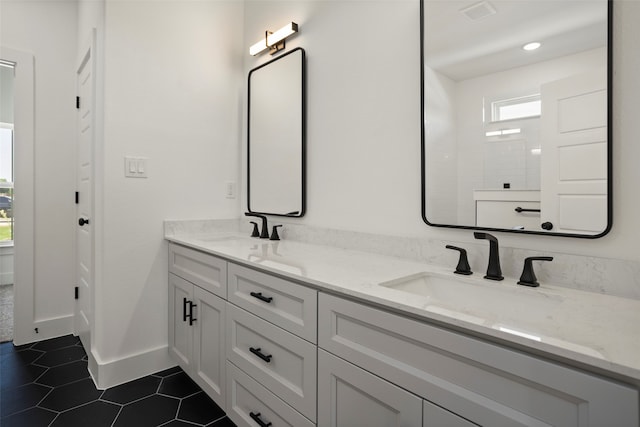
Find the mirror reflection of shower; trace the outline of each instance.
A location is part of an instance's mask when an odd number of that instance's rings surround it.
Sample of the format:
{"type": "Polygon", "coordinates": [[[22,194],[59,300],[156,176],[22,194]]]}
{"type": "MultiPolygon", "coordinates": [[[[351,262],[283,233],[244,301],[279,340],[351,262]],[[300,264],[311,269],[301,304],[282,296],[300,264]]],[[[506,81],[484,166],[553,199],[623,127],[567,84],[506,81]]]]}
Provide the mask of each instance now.
{"type": "Polygon", "coordinates": [[[13,204],[14,194],[13,171],[14,121],[13,107],[14,79],[14,64],[0,59],[0,342],[11,341],[13,337],[13,280],[14,262],[13,237],[14,225],[13,204]]]}

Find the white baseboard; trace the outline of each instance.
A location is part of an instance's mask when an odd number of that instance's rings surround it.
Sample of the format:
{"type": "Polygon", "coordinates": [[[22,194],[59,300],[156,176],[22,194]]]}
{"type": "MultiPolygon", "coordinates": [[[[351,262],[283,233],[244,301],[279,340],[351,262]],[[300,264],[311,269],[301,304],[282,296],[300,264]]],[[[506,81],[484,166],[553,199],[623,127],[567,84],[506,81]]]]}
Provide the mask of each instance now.
{"type": "Polygon", "coordinates": [[[128,356],[120,359],[107,362],[101,361],[99,355],[92,351],[88,355],[89,360],[88,365],[90,373],[98,389],[106,389],[176,366],[176,364],[170,357],[168,351],[168,346],[162,346],[145,352],[128,356]]]}

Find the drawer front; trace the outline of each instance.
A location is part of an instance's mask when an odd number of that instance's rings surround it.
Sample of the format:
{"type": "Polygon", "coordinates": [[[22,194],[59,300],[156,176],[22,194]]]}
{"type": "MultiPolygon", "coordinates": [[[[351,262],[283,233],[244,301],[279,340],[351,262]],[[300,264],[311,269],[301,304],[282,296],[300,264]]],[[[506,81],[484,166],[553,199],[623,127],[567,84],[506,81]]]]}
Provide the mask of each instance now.
{"type": "Polygon", "coordinates": [[[227,262],[208,254],[171,243],[169,244],[169,271],[189,281],[206,290],[226,299],[227,293],[227,288],[226,284],[227,276],[227,262]]]}
{"type": "Polygon", "coordinates": [[[316,324],[317,306],[317,291],[280,278],[231,263],[228,263],[228,291],[229,301],[240,307],[313,343],[317,343],[317,328],[316,324]]]}
{"type": "Polygon", "coordinates": [[[473,338],[360,304],[321,293],[319,297],[319,346],[369,371],[381,376],[470,421],[485,426],[591,426],[614,425],[626,426],[638,424],[638,392],[633,388],[568,368],[473,338]]]}
{"type": "Polygon", "coordinates": [[[315,422],[316,410],[316,374],[317,352],[316,346],[265,321],[243,310],[227,303],[227,359],[251,376],[308,418],[315,422]]]}
{"type": "Polygon", "coordinates": [[[497,201],[476,201],[476,225],[484,227],[510,228],[519,227],[523,227],[528,230],[541,230],[541,219],[540,212],[516,212],[517,207],[525,209],[540,209],[540,202],[497,201]]]}
{"type": "Polygon", "coordinates": [[[226,390],[227,398],[226,414],[239,427],[254,427],[258,424],[255,419],[259,419],[266,425],[289,427],[313,427],[314,424],[277,397],[266,388],[231,363],[227,361],[227,386],[226,390]]]}

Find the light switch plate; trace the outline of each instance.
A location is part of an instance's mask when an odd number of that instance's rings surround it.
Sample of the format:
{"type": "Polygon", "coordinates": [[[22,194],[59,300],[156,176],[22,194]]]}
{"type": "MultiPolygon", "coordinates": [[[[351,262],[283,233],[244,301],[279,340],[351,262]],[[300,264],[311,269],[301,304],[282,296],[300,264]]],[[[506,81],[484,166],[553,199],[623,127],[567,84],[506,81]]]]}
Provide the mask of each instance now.
{"type": "Polygon", "coordinates": [[[236,182],[234,181],[225,181],[225,192],[226,198],[231,199],[235,199],[236,197],[236,182]]]}
{"type": "Polygon", "coordinates": [[[125,177],[134,178],[148,178],[147,160],[149,159],[142,157],[137,157],[125,156],[125,177]]]}

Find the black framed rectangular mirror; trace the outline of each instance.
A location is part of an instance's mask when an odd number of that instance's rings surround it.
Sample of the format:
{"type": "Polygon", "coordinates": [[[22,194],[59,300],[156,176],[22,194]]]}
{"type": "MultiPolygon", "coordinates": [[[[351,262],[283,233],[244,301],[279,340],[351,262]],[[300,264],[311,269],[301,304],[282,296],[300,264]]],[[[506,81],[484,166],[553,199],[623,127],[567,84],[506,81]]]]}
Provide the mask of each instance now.
{"type": "Polygon", "coordinates": [[[421,0],[422,180],[422,217],[431,226],[592,238],[604,236],[612,226],[611,101],[612,52],[611,26],[613,1],[609,0],[421,0]]]}
{"type": "Polygon", "coordinates": [[[247,141],[248,145],[247,164],[248,168],[247,191],[247,202],[249,212],[282,216],[300,217],[304,215],[305,206],[305,52],[302,48],[296,48],[250,71],[248,78],[248,122],[247,141]]]}

